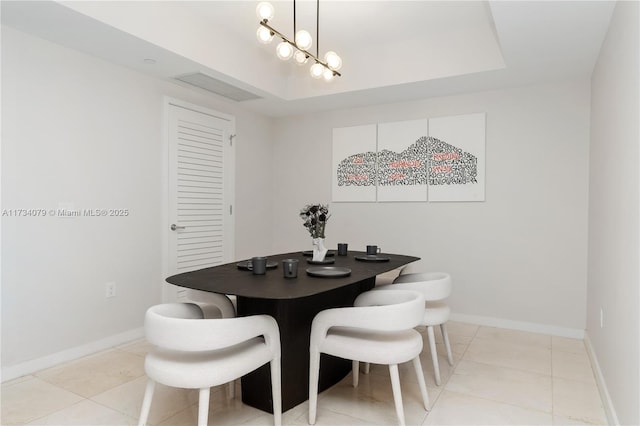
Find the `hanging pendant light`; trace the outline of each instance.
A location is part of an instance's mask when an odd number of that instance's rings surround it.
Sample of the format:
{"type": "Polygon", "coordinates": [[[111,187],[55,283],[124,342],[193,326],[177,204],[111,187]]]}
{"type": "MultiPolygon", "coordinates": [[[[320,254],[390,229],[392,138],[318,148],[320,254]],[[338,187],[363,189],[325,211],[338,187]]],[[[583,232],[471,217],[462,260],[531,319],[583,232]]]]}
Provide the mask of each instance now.
{"type": "Polygon", "coordinates": [[[274,9],[272,5],[268,2],[260,2],[257,6],[256,11],[258,16],[260,20],[267,20],[267,21],[272,19],[274,15],[274,9]]]}
{"type": "Polygon", "coordinates": [[[304,51],[308,50],[311,47],[312,43],[312,38],[310,34],[310,33],[305,30],[301,30],[296,33],[295,38],[295,43],[297,48],[304,51]]]}
{"type": "Polygon", "coordinates": [[[321,78],[324,72],[325,68],[322,64],[321,64],[317,62],[316,63],[312,65],[310,69],[310,73],[313,78],[317,79],[321,78]]]}
{"type": "Polygon", "coordinates": [[[309,58],[307,54],[299,50],[294,53],[294,58],[295,62],[299,65],[303,65],[307,63],[309,58]]]}
{"type": "Polygon", "coordinates": [[[342,66],[342,59],[333,51],[328,51],[325,55],[322,61],[319,56],[319,0],[316,0],[316,55],[308,51],[314,43],[311,34],[305,30],[296,31],[296,0],[293,0],[293,24],[294,42],[287,37],[272,27],[268,22],[274,17],[274,8],[269,2],[260,2],[256,8],[256,12],[260,20],[258,29],[256,34],[259,42],[263,44],[269,44],[276,35],[282,40],[276,48],[276,55],[283,60],[287,60],[293,57],[295,62],[299,65],[303,65],[309,62],[310,58],[314,61],[310,68],[310,76],[316,79],[324,78],[325,81],[331,81],[337,76],[341,76],[340,70],[342,66]]]}
{"type": "Polygon", "coordinates": [[[276,53],[278,57],[282,60],[286,60],[290,59],[293,55],[293,50],[292,46],[288,43],[283,41],[284,42],[279,43],[276,49],[276,53]]]}
{"type": "Polygon", "coordinates": [[[257,33],[257,37],[259,42],[264,44],[268,44],[272,41],[274,34],[266,28],[262,26],[258,28],[257,33]]]}

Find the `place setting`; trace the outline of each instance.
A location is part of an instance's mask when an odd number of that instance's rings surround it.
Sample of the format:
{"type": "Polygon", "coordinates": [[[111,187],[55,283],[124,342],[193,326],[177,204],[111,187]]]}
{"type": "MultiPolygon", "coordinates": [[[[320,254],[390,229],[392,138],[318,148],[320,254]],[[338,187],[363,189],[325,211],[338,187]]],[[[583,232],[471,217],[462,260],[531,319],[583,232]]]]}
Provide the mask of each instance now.
{"type": "Polygon", "coordinates": [[[376,245],[366,245],[366,255],[358,255],[354,258],[359,261],[372,262],[386,262],[391,259],[387,256],[381,254],[381,248],[376,245]]]}
{"type": "Polygon", "coordinates": [[[242,261],[236,264],[237,268],[243,270],[252,271],[256,275],[260,275],[265,273],[269,269],[276,269],[278,266],[278,262],[268,260],[267,257],[262,256],[258,256],[248,260],[242,261]]]}

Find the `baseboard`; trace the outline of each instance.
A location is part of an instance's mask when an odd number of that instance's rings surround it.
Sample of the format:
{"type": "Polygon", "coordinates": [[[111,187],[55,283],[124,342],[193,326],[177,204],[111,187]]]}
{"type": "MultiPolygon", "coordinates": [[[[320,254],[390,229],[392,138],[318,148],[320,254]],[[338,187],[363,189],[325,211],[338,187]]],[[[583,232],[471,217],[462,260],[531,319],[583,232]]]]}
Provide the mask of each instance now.
{"type": "Polygon", "coordinates": [[[604,377],[600,368],[596,354],[588,334],[586,332],[584,340],[586,349],[591,362],[592,367],[594,370],[597,386],[604,405],[604,408],[607,419],[609,425],[618,425],[620,424],[607,387],[604,377]]]}
{"type": "Polygon", "coordinates": [[[576,329],[554,326],[544,324],[516,321],[498,318],[470,315],[451,313],[449,320],[486,326],[538,333],[551,335],[555,336],[579,339],[584,339],[585,331],[580,329],[576,329]]]}
{"type": "Polygon", "coordinates": [[[76,347],[22,363],[10,366],[3,367],[1,373],[1,381],[3,382],[34,373],[44,369],[48,368],[108,349],[142,338],[144,335],[144,328],[138,328],[84,345],[76,347]]]}

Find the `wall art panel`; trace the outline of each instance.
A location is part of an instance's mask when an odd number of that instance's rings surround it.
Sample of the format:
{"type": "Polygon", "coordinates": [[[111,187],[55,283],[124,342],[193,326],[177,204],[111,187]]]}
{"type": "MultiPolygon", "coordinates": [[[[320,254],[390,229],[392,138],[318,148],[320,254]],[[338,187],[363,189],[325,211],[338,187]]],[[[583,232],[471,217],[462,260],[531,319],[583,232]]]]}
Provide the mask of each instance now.
{"type": "Polygon", "coordinates": [[[377,128],[375,124],[333,129],[332,176],[332,202],[350,201],[371,202],[376,202],[376,173],[377,164],[376,160],[377,128]]]}
{"type": "Polygon", "coordinates": [[[472,114],[429,119],[428,166],[429,180],[428,197],[429,201],[485,201],[485,141],[486,113],[472,114]]]}
{"type": "Polygon", "coordinates": [[[378,184],[377,201],[381,202],[392,201],[427,201],[427,179],[426,156],[426,147],[423,147],[420,141],[427,133],[428,119],[386,123],[378,123],[378,149],[377,153],[378,165],[377,186],[378,184]]]}

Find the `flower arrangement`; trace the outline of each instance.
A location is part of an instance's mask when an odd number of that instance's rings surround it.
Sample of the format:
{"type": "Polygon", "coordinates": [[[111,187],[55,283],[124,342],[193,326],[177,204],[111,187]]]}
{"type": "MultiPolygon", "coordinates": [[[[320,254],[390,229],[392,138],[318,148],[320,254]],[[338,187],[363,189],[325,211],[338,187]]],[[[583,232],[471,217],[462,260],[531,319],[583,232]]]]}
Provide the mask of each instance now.
{"type": "Polygon", "coordinates": [[[328,209],[328,205],[316,204],[308,204],[300,212],[300,216],[304,223],[304,227],[307,228],[312,238],[325,238],[325,226],[330,216],[328,209]]]}

